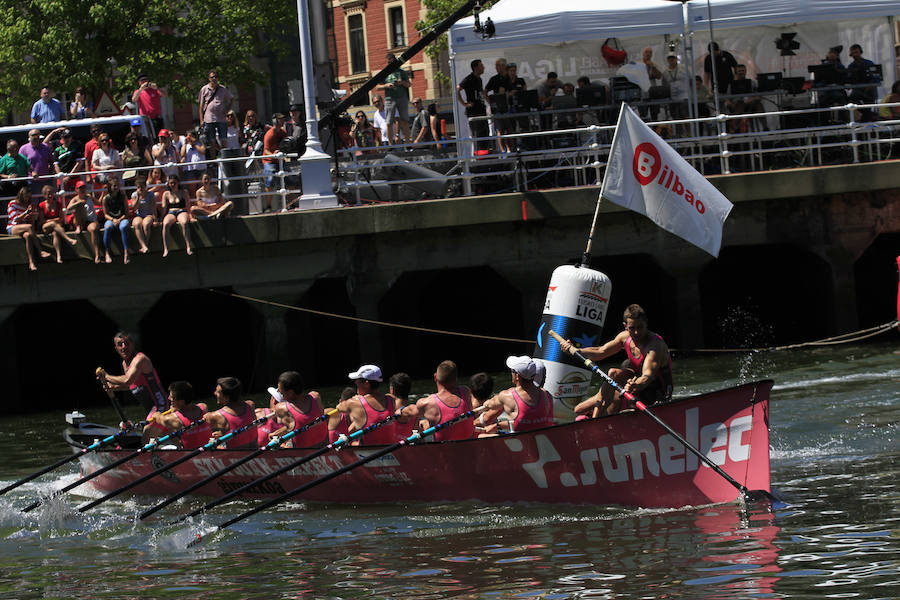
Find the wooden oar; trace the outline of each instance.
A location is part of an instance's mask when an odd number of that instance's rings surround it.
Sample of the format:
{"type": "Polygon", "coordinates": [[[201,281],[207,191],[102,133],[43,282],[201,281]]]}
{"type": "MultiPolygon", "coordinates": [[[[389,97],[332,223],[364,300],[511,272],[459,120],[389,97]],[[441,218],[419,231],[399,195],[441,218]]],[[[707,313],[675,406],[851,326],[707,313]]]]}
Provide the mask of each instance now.
{"type": "Polygon", "coordinates": [[[89,446],[67,456],[52,464],[13,483],[12,483],[0,490],[0,496],[22,485],[77,459],[86,454],[113,442],[133,428],[143,427],[146,423],[146,420],[137,424],[132,425],[101,440],[96,441],[89,446]]]}
{"type": "Polygon", "coordinates": [[[128,424],[128,419],[122,407],[116,398],[114,391],[110,388],[106,379],[106,371],[101,367],[96,367],[95,374],[102,388],[107,395],[120,418],[123,424],[128,424]]]}
{"type": "Polygon", "coordinates": [[[201,542],[204,537],[228,527],[251,516],[296,496],[308,490],[354,469],[406,446],[411,445],[420,440],[429,437],[435,433],[459,421],[467,419],[484,410],[484,405],[469,411],[420,432],[414,432],[408,437],[378,450],[352,463],[285,493],[235,517],[219,525],[205,534],[199,534],[188,546],[192,546],[201,542]]]}
{"type": "Polygon", "coordinates": [[[187,426],[177,431],[157,439],[146,444],[137,450],[101,468],[54,492],[48,497],[37,500],[23,509],[22,512],[29,512],[42,505],[45,501],[53,499],[96,477],[133,459],[141,454],[154,448],[162,444],[171,439],[179,436],[192,427],[193,427],[205,421],[201,418],[193,422],[187,426]]]}
{"type": "Polygon", "coordinates": [[[264,422],[269,417],[261,417],[235,430],[216,438],[212,439],[205,445],[191,451],[170,463],[158,468],[150,473],[138,478],[123,486],[106,494],[99,498],[77,508],[78,512],[84,512],[141,484],[164,472],[169,470],[191,459],[205,451],[213,449],[218,446],[249,428],[254,427],[264,422]]]}
{"type": "MultiPolygon", "coordinates": [[[[687,441],[673,429],[661,420],[631,393],[626,391],[613,379],[591,360],[587,358],[573,346],[569,346],[569,353],[582,361],[587,367],[607,381],[613,388],[621,393],[628,401],[633,402],[635,406],[681,443],[690,451],[738,490],[749,500],[754,501],[765,499],[772,501],[778,501],[771,493],[765,490],[751,490],[737,481],[717,465],[703,453],[687,441]]],[[[561,344],[565,340],[554,331],[549,329],[549,334],[561,344]]]]}
{"type": "Polygon", "coordinates": [[[142,520],[188,494],[204,486],[210,482],[244,464],[266,451],[277,447],[294,437],[306,431],[322,422],[338,411],[335,407],[299,429],[289,432],[282,436],[273,438],[264,446],[196,483],[158,504],[146,510],[139,515],[139,519],[142,520]]]}
{"type": "Polygon", "coordinates": [[[174,522],[177,523],[198,515],[207,510],[225,502],[238,495],[256,486],[306,463],[334,449],[338,449],[356,439],[382,426],[395,419],[396,415],[392,414],[387,418],[347,435],[343,435],[334,442],[323,447],[274,471],[255,480],[230,492],[225,495],[210,502],[188,514],[182,516],[174,522]]]}

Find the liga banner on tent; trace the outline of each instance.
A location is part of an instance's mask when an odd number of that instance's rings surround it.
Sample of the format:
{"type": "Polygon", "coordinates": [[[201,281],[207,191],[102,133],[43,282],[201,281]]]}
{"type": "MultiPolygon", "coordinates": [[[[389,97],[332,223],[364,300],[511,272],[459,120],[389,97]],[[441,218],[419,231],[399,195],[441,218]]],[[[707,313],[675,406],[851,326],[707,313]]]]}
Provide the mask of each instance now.
{"type": "Polygon", "coordinates": [[[721,245],[723,224],[734,205],[639,118],[628,105],[623,102],[613,141],[600,195],[607,200],[648,217],[662,228],[680,237],[717,257],[721,245]]]}

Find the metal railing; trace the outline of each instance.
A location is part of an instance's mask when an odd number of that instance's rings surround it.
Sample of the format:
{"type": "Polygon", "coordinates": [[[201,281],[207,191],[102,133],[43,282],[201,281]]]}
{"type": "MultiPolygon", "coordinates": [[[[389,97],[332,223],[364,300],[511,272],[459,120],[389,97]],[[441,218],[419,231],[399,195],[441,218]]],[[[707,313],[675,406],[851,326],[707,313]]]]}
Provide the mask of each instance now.
{"type": "MultiPolygon", "coordinates": [[[[602,182],[615,125],[594,125],[554,130],[506,134],[422,143],[339,150],[340,188],[350,204],[522,191],[529,189],[594,185],[602,182]],[[499,138],[517,149],[512,152],[500,152],[497,148],[499,138]],[[485,153],[471,153],[471,148],[488,147],[485,153]]],[[[733,114],[682,120],[659,120],[648,123],[692,165],[704,174],[721,174],[834,164],[848,164],[889,159],[900,151],[900,118],[860,121],[857,115],[898,107],[900,103],[866,104],[849,103],[841,106],[733,114]]],[[[540,112],[499,115],[507,122],[523,116],[536,117],[540,112]]],[[[570,109],[556,112],[588,112],[584,109],[570,109]]],[[[666,111],[665,103],[655,102],[666,111]]],[[[489,121],[497,117],[478,117],[489,121]]]]}
{"type": "MultiPolygon", "coordinates": [[[[199,184],[203,172],[214,176],[214,183],[218,185],[226,201],[257,198],[267,195],[277,196],[279,210],[288,210],[300,194],[299,177],[300,169],[291,169],[293,159],[298,159],[298,154],[277,153],[269,155],[242,156],[190,162],[156,164],[147,166],[115,168],[104,170],[86,170],[33,177],[23,177],[3,179],[4,183],[17,183],[32,186],[37,190],[44,185],[51,185],[59,197],[75,195],[73,190],[63,188],[62,180],[67,177],[85,180],[91,193],[102,191],[107,186],[96,181],[96,176],[117,177],[123,183],[122,188],[129,197],[135,188],[133,181],[138,175],[147,175],[154,169],[163,169],[163,184],[168,171],[176,170],[182,185],[199,184]],[[277,160],[278,168],[274,175],[278,184],[270,193],[265,191],[265,174],[261,165],[263,160],[277,160]],[[247,192],[234,192],[231,186],[224,183],[250,182],[247,192]],[[243,165],[244,175],[228,173],[231,164],[243,165]],[[124,173],[134,172],[134,176],[124,180],[124,173]],[[295,175],[298,185],[291,185],[295,175]],[[250,187],[259,187],[254,191],[250,191],[250,187]]],[[[5,205],[16,196],[0,195],[1,221],[6,222],[5,205]]],[[[84,159],[78,159],[83,169],[84,159]]]]}

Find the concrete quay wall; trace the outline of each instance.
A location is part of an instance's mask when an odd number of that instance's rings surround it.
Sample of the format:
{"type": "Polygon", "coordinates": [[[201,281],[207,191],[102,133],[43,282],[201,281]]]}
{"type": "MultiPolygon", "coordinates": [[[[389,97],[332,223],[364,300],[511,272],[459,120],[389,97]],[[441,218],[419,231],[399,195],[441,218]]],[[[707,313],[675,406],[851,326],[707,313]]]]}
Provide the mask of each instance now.
{"type": "MultiPolygon", "coordinates": [[[[93,265],[84,238],[62,265],[44,261],[35,274],[25,268],[24,244],[19,238],[0,239],[0,345],[16,358],[3,361],[4,376],[16,382],[34,372],[31,337],[58,335],[60,341],[45,340],[91,360],[109,360],[109,332],[118,328],[140,331],[149,354],[192,345],[194,353],[241,372],[251,388],[259,388],[285,367],[304,368],[327,380],[360,359],[415,371],[442,359],[420,350],[422,344],[492,360],[513,351],[529,353],[529,344],[496,344],[427,335],[307,315],[226,295],[232,293],[369,319],[527,339],[533,337],[552,269],[581,258],[599,190],[593,187],[289,213],[200,222],[192,226],[195,255],[184,255],[178,230],[169,257],[163,259],[158,232],[149,255],[134,255],[131,265],[123,265],[116,250],[114,264],[93,265]],[[232,364],[224,357],[230,344],[241,346],[241,358],[232,364]],[[340,351],[340,368],[321,355],[340,351]]],[[[728,310],[740,305],[752,314],[741,327],[755,329],[754,319],[771,329],[771,344],[854,330],[882,302],[859,290],[874,285],[889,289],[891,265],[879,272],[884,257],[900,249],[900,161],[723,176],[710,178],[735,205],[726,225],[722,252],[717,260],[633,213],[603,201],[590,264],[611,276],[614,291],[606,331],[614,332],[623,306],[636,301],[647,306],[652,325],[677,348],[725,346],[755,341],[729,337],[728,310]]],[[[168,370],[189,373],[190,352],[186,351],[168,370]]]]}

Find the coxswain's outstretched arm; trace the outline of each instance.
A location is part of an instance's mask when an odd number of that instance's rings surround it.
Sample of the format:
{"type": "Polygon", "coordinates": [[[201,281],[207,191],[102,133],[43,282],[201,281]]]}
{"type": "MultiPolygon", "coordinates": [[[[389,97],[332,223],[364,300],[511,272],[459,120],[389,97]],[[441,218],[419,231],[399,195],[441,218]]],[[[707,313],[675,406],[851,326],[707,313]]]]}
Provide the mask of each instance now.
{"type": "MultiPolygon", "coordinates": [[[[600,346],[580,348],[580,352],[587,358],[596,361],[602,360],[617,353],[624,348],[624,342],[630,335],[627,331],[623,331],[611,340],[600,346]]],[[[559,345],[563,351],[567,353],[572,346],[571,340],[566,340],[559,345]]]]}

